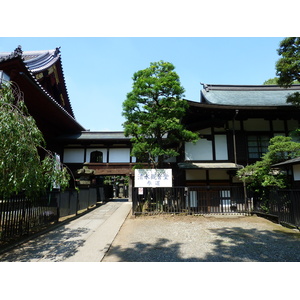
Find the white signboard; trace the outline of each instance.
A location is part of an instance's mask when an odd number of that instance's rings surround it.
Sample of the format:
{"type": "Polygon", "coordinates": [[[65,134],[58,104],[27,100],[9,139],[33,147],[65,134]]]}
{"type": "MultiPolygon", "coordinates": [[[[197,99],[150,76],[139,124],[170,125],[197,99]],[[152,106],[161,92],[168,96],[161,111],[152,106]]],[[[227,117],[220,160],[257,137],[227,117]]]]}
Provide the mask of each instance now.
{"type": "Polygon", "coordinates": [[[172,169],[136,169],[135,172],[135,187],[172,187],[172,169]]]}

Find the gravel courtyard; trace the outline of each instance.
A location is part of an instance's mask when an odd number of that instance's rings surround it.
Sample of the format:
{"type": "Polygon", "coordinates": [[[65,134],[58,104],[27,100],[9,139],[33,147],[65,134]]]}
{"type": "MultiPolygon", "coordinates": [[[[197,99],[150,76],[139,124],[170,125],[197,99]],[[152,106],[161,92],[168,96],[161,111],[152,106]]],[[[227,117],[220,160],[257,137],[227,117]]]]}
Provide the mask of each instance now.
{"type": "Polygon", "coordinates": [[[125,221],[108,252],[102,261],[107,262],[300,262],[300,232],[295,229],[287,228],[260,217],[254,216],[176,216],[166,215],[134,217],[130,215],[125,221]]]}

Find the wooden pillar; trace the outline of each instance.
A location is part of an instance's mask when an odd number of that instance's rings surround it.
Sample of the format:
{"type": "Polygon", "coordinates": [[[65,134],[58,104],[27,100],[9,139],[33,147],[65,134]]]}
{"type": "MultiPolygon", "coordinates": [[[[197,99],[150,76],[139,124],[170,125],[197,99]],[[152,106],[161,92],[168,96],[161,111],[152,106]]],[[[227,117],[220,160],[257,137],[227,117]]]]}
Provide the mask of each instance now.
{"type": "Polygon", "coordinates": [[[133,186],[133,176],[131,175],[129,175],[128,190],[128,201],[131,202],[132,202],[133,186]]]}

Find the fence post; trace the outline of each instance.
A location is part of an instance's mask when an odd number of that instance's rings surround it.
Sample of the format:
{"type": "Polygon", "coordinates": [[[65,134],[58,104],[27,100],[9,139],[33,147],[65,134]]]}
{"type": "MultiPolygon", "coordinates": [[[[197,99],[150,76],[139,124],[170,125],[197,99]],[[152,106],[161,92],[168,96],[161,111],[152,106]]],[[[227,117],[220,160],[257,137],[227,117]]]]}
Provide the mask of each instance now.
{"type": "Polygon", "coordinates": [[[291,198],[290,196],[291,201],[290,208],[292,211],[292,224],[295,224],[297,226],[299,225],[297,224],[296,223],[296,209],[295,200],[295,196],[294,191],[290,190],[291,198]]]}
{"type": "Polygon", "coordinates": [[[185,195],[187,207],[188,214],[190,214],[190,192],[188,187],[185,187],[185,195]]]}
{"type": "Polygon", "coordinates": [[[131,174],[129,177],[128,193],[128,201],[131,202],[133,201],[133,191],[134,187],[133,182],[133,177],[131,174]]]}
{"type": "Polygon", "coordinates": [[[79,196],[80,190],[78,190],[76,194],[76,217],[78,215],[79,205],[79,196]]]}
{"type": "Polygon", "coordinates": [[[250,211],[248,207],[248,203],[247,190],[245,181],[243,181],[243,189],[244,195],[245,207],[245,211],[249,214],[250,211]]]}
{"type": "Polygon", "coordinates": [[[61,192],[60,190],[57,196],[56,203],[57,201],[57,216],[56,221],[58,224],[60,217],[60,210],[61,196],[61,192]]]}

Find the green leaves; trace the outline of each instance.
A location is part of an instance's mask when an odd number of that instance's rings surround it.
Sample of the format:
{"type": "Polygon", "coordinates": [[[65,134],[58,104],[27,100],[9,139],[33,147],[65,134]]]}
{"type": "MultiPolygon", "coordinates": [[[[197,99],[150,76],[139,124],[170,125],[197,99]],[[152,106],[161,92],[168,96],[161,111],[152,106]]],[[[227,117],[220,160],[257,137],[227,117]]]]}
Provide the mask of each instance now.
{"type": "Polygon", "coordinates": [[[276,73],[279,77],[278,84],[284,87],[289,87],[296,81],[300,82],[300,38],[296,37],[289,37],[281,41],[279,49],[277,51],[281,58],[277,61],[276,66],[276,73]]]}
{"type": "Polygon", "coordinates": [[[145,162],[149,161],[154,162],[158,156],[158,164],[161,164],[165,158],[178,155],[178,153],[175,149],[177,143],[184,141],[191,141],[199,139],[197,135],[186,130],[180,122],[188,106],[187,102],[183,98],[184,89],[180,84],[179,75],[174,71],[175,67],[171,63],[161,61],[152,63],[151,62],[150,67],[136,72],[133,76],[133,86],[132,91],[127,94],[127,98],[123,103],[123,116],[127,119],[123,125],[126,136],[132,136],[133,147],[132,151],[132,155],[145,162]]]}
{"type": "Polygon", "coordinates": [[[54,155],[47,151],[48,156],[42,162],[38,150],[44,149],[45,143],[44,139],[33,118],[29,115],[21,94],[15,85],[10,84],[0,89],[0,195],[6,197],[24,191],[28,194],[33,194],[40,193],[51,186],[55,181],[61,183],[65,186],[65,181],[69,178],[65,171],[58,168],[49,167],[55,163],[54,155]]]}
{"type": "Polygon", "coordinates": [[[273,169],[270,167],[274,164],[290,159],[300,156],[300,144],[292,141],[291,137],[277,136],[271,139],[268,148],[268,152],[264,154],[261,160],[238,171],[237,174],[240,179],[247,183],[255,189],[259,190],[261,186],[277,186],[281,188],[285,187],[287,183],[287,178],[285,172],[273,169]]]}

